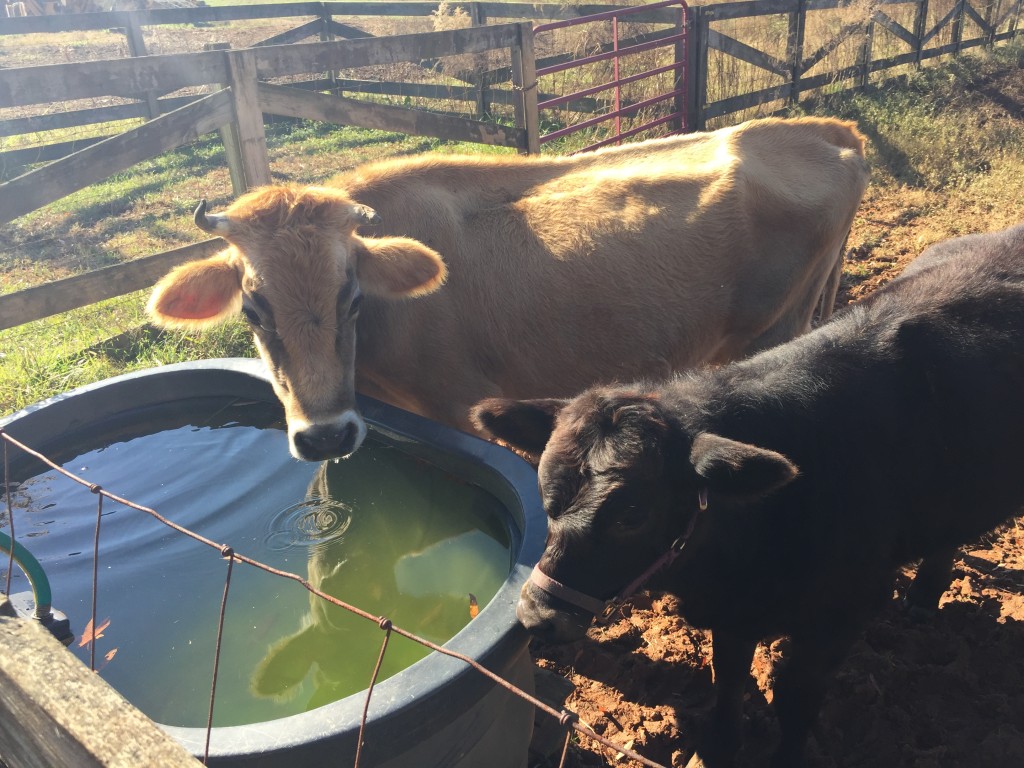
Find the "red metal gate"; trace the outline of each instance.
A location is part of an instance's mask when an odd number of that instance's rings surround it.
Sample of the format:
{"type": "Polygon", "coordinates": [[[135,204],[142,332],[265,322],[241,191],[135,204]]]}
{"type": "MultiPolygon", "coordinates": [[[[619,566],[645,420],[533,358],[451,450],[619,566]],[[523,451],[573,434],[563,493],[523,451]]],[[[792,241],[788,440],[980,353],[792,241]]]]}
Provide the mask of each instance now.
{"type": "Polygon", "coordinates": [[[687,128],[685,121],[687,21],[688,7],[685,0],[665,0],[647,5],[625,8],[577,18],[538,25],[534,29],[535,35],[587,24],[611,24],[611,41],[603,45],[598,53],[565,61],[563,56],[552,57],[548,66],[538,66],[536,72],[538,83],[545,76],[610,60],[613,66],[612,79],[574,92],[538,101],[538,111],[553,110],[606,91],[613,91],[608,111],[591,118],[541,134],[539,140],[541,144],[615,120],[610,136],[574,151],[585,151],[612,144],[662,125],[668,125],[668,133],[685,132],[687,128]],[[629,22],[651,10],[671,7],[679,8],[679,17],[671,31],[648,34],[625,40],[619,39],[620,21],[629,22]],[[622,75],[622,58],[672,45],[672,62],[634,73],[622,75]],[[623,86],[652,80],[665,73],[672,73],[670,91],[638,100],[623,99],[623,86]],[[658,114],[640,125],[631,125],[623,131],[623,117],[632,122],[636,114],[672,99],[668,114],[658,114]]]}

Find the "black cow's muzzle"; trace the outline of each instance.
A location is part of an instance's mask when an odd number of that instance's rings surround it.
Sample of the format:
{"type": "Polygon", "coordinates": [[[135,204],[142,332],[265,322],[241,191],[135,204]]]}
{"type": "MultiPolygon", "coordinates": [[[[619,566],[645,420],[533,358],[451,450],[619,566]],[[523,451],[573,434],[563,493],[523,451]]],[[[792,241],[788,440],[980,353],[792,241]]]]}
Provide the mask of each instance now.
{"type": "Polygon", "coordinates": [[[585,634],[593,619],[593,614],[585,612],[567,604],[557,607],[553,605],[549,594],[538,588],[529,580],[523,587],[516,608],[517,617],[522,625],[532,634],[547,642],[558,643],[567,643],[579,639],[585,634]]]}

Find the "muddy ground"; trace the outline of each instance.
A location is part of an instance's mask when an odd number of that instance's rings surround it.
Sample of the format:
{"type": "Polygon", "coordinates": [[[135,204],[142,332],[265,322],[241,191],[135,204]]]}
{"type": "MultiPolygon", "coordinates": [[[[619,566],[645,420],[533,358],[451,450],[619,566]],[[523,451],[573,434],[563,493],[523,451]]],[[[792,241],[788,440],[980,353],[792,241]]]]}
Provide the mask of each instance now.
{"type": "MultiPolygon", "coordinates": [[[[917,623],[902,611],[899,599],[914,570],[909,567],[894,586],[893,600],[867,629],[837,674],[808,750],[810,768],[999,768],[1024,765],[1024,525],[1020,520],[964,549],[935,620],[917,623]]],[[[712,702],[711,633],[693,630],[677,615],[672,597],[644,595],[634,598],[622,617],[605,627],[591,629],[586,639],[565,647],[531,646],[538,665],[567,677],[576,687],[565,704],[601,734],[665,766],[684,766],[692,751],[695,726],[712,702]]],[[[938,192],[890,184],[870,189],[850,240],[851,251],[840,295],[841,304],[860,298],[897,275],[926,245],[964,232],[995,230],[1024,220],[1022,204],[992,204],[982,196],[951,194],[948,205],[935,205],[938,192]]],[[[773,674],[783,643],[761,644],[754,659],[745,710],[744,743],[738,768],[764,767],[779,733],[771,708],[773,674]]],[[[1007,70],[985,84],[977,115],[978,121],[1024,121],[1024,70],[1007,70]]],[[[572,768],[637,765],[594,741],[577,737],[570,746],[566,764],[572,768]]],[[[558,766],[558,754],[539,765],[558,766]]]]}

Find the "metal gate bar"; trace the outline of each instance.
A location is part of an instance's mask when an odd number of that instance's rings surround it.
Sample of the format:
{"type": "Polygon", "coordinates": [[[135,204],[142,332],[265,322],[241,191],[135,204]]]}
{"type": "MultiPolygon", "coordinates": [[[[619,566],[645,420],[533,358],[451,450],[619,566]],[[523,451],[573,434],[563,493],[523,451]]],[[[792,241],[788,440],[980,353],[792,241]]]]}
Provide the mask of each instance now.
{"type": "Polygon", "coordinates": [[[615,127],[613,136],[578,150],[584,151],[615,143],[657,126],[676,121],[680,132],[686,130],[685,115],[682,105],[686,91],[685,86],[686,46],[688,41],[687,8],[685,0],[664,0],[653,4],[618,9],[582,17],[543,24],[534,27],[534,33],[547,32],[588,23],[610,20],[612,24],[613,50],[537,69],[536,74],[538,78],[570,69],[609,60],[614,61],[614,73],[611,81],[540,102],[537,109],[548,109],[607,90],[614,89],[614,108],[607,113],[541,136],[538,141],[542,144],[614,119],[615,127]],[[618,23],[621,18],[655,9],[678,6],[681,13],[679,24],[680,32],[648,42],[620,48],[618,23]],[[673,63],[625,77],[619,77],[619,62],[623,57],[679,43],[684,50],[673,63]],[[670,71],[677,72],[676,88],[670,92],[623,107],[621,105],[621,86],[662,74],[670,71]],[[662,102],[670,98],[677,99],[677,108],[669,115],[660,117],[623,132],[620,123],[621,117],[630,115],[645,107],[662,102]]]}

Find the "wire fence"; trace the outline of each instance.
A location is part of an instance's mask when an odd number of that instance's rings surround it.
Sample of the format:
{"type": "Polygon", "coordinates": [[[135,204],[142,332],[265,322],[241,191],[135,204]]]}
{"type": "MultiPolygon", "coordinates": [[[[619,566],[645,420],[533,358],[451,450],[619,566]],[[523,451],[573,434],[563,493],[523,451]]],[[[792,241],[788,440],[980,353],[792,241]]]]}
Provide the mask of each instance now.
{"type": "MultiPolygon", "coordinates": [[[[0,436],[3,440],[4,491],[10,538],[15,541],[15,508],[12,502],[10,475],[10,447],[14,448],[36,459],[69,480],[83,486],[96,496],[96,519],[93,545],[91,617],[89,626],[96,627],[96,609],[98,590],[99,550],[104,501],[113,502],[145,514],[178,533],[215,550],[227,563],[220,606],[210,686],[209,704],[206,722],[206,736],[202,760],[204,764],[208,762],[225,614],[230,592],[234,563],[246,564],[272,575],[296,582],[313,595],[377,625],[384,634],[377,660],[372,671],[363,704],[353,768],[359,768],[370,704],[392,633],[397,634],[440,654],[456,659],[559,722],[566,732],[558,767],[565,768],[571,736],[576,733],[594,740],[615,753],[650,768],[666,767],[606,738],[580,719],[576,713],[566,708],[558,710],[496,674],[468,655],[453,651],[423,638],[396,625],[386,616],[378,616],[320,590],[299,574],[276,568],[239,553],[229,544],[214,541],[168,519],[155,510],[117,495],[69,471],[0,428],[0,436]]],[[[14,561],[13,546],[7,564],[6,593],[10,595],[10,582],[14,561]]],[[[96,671],[95,642],[90,642],[90,669],[96,671]]]]}

